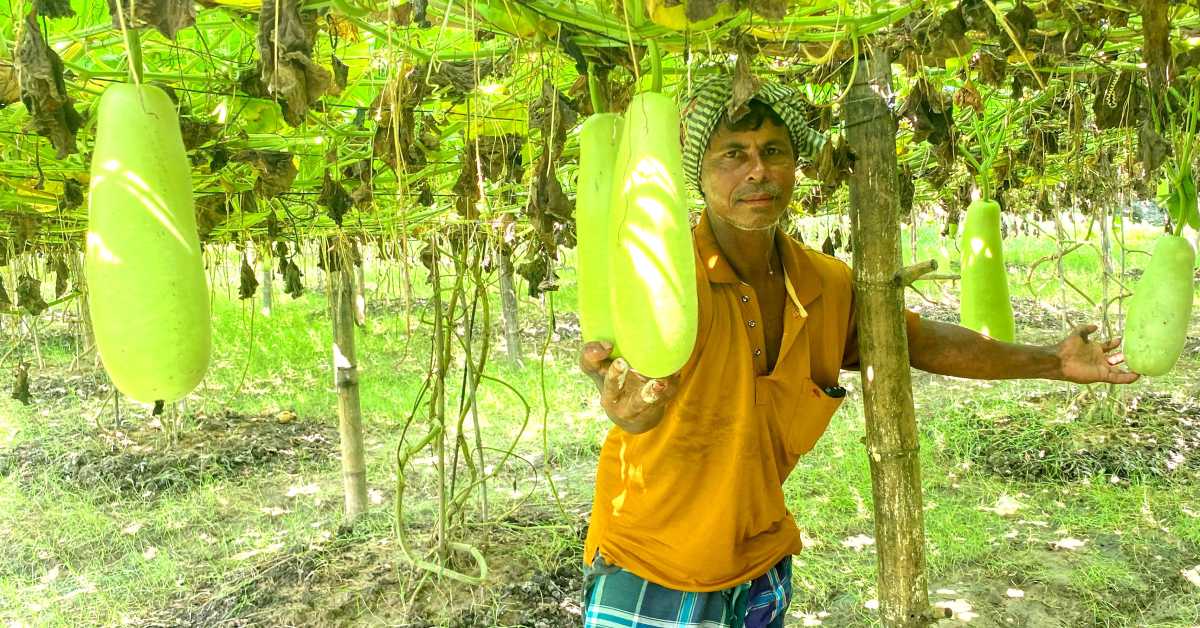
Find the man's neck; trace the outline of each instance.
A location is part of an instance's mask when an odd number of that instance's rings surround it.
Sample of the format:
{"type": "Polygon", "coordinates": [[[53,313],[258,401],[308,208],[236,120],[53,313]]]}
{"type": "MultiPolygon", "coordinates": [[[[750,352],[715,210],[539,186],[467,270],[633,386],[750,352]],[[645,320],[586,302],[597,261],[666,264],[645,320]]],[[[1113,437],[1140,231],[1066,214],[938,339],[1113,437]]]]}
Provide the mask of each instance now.
{"type": "Polygon", "coordinates": [[[710,210],[706,209],[715,239],[726,259],[741,279],[752,284],[769,280],[781,275],[782,266],[775,245],[776,226],[760,229],[743,229],[727,222],[710,210]]]}

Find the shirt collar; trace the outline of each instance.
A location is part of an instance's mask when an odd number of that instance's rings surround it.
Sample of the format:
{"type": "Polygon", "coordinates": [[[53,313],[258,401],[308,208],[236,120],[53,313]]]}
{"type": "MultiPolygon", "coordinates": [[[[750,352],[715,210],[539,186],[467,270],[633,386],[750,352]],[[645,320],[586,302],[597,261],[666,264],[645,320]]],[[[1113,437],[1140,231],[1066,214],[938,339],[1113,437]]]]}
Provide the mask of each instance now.
{"type": "MultiPolygon", "coordinates": [[[[780,254],[786,275],[794,289],[795,295],[801,305],[806,305],[814,301],[822,292],[822,282],[810,257],[810,253],[798,242],[784,233],[782,229],[776,229],[775,244],[780,254]]],[[[726,259],[717,242],[706,211],[703,211],[693,232],[697,248],[705,274],[710,282],[735,284],[741,281],[732,267],[726,259]]]]}

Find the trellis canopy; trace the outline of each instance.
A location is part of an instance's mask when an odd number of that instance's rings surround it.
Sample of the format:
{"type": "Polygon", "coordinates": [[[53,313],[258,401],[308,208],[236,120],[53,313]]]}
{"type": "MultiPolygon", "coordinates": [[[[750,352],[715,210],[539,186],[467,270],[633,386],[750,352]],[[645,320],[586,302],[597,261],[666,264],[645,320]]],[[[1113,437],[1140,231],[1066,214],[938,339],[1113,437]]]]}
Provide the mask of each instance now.
{"type": "Polygon", "coordinates": [[[24,0],[0,14],[0,105],[0,247],[9,255],[30,249],[76,246],[86,229],[87,170],[98,96],[110,83],[128,80],[131,50],[121,28],[139,30],[144,81],[163,86],[179,103],[183,133],[192,163],[199,229],[204,240],[240,241],[328,234],[337,229],[354,236],[389,236],[453,222],[518,223],[517,232],[542,248],[573,244],[572,197],[576,123],[599,107],[617,109],[648,84],[653,52],[660,54],[668,91],[717,70],[732,72],[736,91],[767,75],[802,90],[811,101],[810,121],[832,140],[806,171],[797,211],[837,211],[845,199],[839,189],[854,161],[841,138],[840,106],[866,47],[887,46],[897,68],[900,98],[892,107],[898,118],[902,208],[922,200],[954,209],[972,184],[1001,196],[1010,212],[1085,205],[1125,187],[1153,199],[1163,166],[1179,143],[1195,141],[1185,131],[1200,70],[1200,7],[1198,3],[1069,1],[787,2],[782,0],[619,3],[554,0],[431,0],[392,4],[352,1],[147,0],[114,14],[118,0],[24,0]]]}

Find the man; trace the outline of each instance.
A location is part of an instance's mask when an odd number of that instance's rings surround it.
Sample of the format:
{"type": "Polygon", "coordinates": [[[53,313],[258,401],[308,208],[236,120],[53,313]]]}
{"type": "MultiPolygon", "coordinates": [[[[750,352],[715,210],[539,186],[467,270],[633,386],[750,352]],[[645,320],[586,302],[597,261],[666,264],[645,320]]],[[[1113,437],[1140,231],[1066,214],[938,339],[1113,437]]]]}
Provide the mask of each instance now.
{"type": "MultiPolygon", "coordinates": [[[[791,556],[801,550],[799,532],[785,505],[781,486],[801,455],[808,451],[824,431],[846,392],[837,386],[840,369],[858,367],[854,298],[848,265],[804,247],[777,229],[793,195],[798,156],[809,157],[821,146],[822,138],[804,124],[796,94],[776,84],[762,87],[735,121],[727,115],[728,82],[710,82],[699,89],[682,114],[685,172],[707,203],[693,234],[698,268],[698,335],[694,352],[679,374],[662,380],[646,380],[621,359],[609,360],[610,346],[592,342],[584,345],[580,366],[600,387],[602,406],[614,424],[600,454],[591,523],[585,547],[585,627],[780,627],[791,596],[791,556]]],[[[1132,383],[1138,375],[1120,369],[1119,341],[1089,342],[1094,326],[1080,326],[1056,346],[1042,347],[1000,343],[958,326],[925,320],[906,312],[911,366],[933,373],[980,379],[1042,378],[1084,382],[1132,383]]]]}

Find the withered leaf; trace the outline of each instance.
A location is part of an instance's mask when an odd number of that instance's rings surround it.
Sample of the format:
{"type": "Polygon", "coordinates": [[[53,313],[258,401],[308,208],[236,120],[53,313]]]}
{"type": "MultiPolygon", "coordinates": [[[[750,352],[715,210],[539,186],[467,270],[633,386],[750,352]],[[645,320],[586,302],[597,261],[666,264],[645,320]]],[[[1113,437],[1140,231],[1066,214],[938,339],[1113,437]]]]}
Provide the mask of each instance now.
{"type": "Polygon", "coordinates": [[[526,279],[528,286],[528,295],[534,299],[544,292],[558,290],[557,274],[550,270],[550,261],[546,255],[538,255],[533,259],[517,267],[516,273],[526,279]]]}
{"type": "Polygon", "coordinates": [[[753,75],[752,64],[754,50],[748,45],[741,45],[739,50],[732,80],[731,98],[727,106],[727,116],[731,123],[736,124],[749,110],[747,104],[758,91],[761,86],[761,81],[753,75]]]}
{"type": "Polygon", "coordinates": [[[1030,32],[1036,29],[1038,24],[1036,16],[1032,10],[1022,2],[1018,2],[1016,6],[1005,15],[1005,19],[1012,29],[1018,44],[1023,47],[1028,43],[1030,32]]]}
{"type": "Polygon", "coordinates": [[[832,256],[836,255],[836,248],[832,239],[830,235],[827,235],[822,244],[822,252],[827,255],[832,256]]]}
{"type": "Polygon", "coordinates": [[[25,20],[16,53],[16,65],[22,101],[32,117],[29,127],[37,134],[49,138],[56,151],[56,157],[60,159],[77,152],[75,133],[83,123],[82,116],[75,110],[72,98],[67,93],[63,76],[63,65],[61,59],[45,42],[35,15],[31,12],[25,20]]]}
{"type": "Polygon", "coordinates": [[[414,140],[416,133],[415,108],[424,100],[428,87],[416,68],[410,68],[405,72],[400,73],[388,83],[376,98],[371,108],[378,123],[373,139],[373,156],[389,165],[394,171],[406,172],[410,169],[418,169],[426,163],[425,153],[414,140]]]}
{"type": "Polygon", "coordinates": [[[23,274],[18,279],[16,291],[17,296],[18,306],[31,316],[36,316],[45,310],[49,307],[42,297],[40,283],[37,279],[27,274],[23,274]]]}
{"type": "Polygon", "coordinates": [[[338,226],[342,225],[343,215],[353,206],[353,200],[342,185],[331,177],[329,170],[326,170],[324,174],[322,188],[318,203],[326,208],[328,215],[338,226]]]}
{"type": "Polygon", "coordinates": [[[290,258],[286,263],[283,273],[284,282],[285,286],[284,291],[294,299],[299,297],[304,293],[304,288],[301,279],[302,275],[298,267],[290,258]]]}
{"type": "Polygon", "coordinates": [[[968,82],[954,93],[954,102],[956,106],[963,107],[969,107],[973,109],[978,113],[982,113],[984,108],[981,96],[972,83],[968,82]]]}
{"type": "Polygon", "coordinates": [[[335,55],[331,57],[332,75],[332,83],[329,90],[330,95],[340,95],[347,86],[349,67],[335,55]]]}
{"type": "Polygon", "coordinates": [[[1173,154],[1172,147],[1154,128],[1148,119],[1144,119],[1138,128],[1138,155],[1142,165],[1143,179],[1149,182],[1165,160],[1173,154]]]}
{"type": "Polygon", "coordinates": [[[310,106],[330,89],[333,78],[330,72],[312,61],[312,53],[316,31],[315,17],[307,13],[307,20],[302,18],[299,9],[299,0],[263,0],[259,20],[258,45],[260,57],[259,66],[262,79],[270,94],[278,94],[285,101],[284,118],[291,126],[300,126],[310,106]]]}
{"type": "Polygon", "coordinates": [[[529,106],[529,128],[538,128],[541,132],[543,152],[550,154],[550,161],[556,161],[562,150],[567,131],[574,126],[579,114],[573,103],[554,87],[551,81],[547,80],[543,82],[540,97],[529,106]]]}
{"type": "MultiPolygon", "coordinates": [[[[277,217],[273,209],[269,208],[267,212],[266,225],[267,236],[269,240],[275,241],[283,234],[277,217]]],[[[276,245],[284,245],[284,252],[280,255],[286,255],[286,246],[281,242],[276,242],[276,245]]]]}
{"type": "Polygon", "coordinates": [[[28,365],[24,362],[19,362],[15,368],[12,393],[11,398],[20,402],[25,405],[31,404],[32,400],[29,381],[28,365]]]}
{"type": "Polygon", "coordinates": [[[63,180],[63,191],[59,198],[57,207],[59,211],[66,211],[80,207],[83,203],[84,199],[83,189],[80,183],[75,178],[68,178],[63,180]]]}
{"type": "Polygon", "coordinates": [[[10,62],[0,61],[0,108],[19,101],[21,92],[16,69],[10,62]]]}
{"type": "Polygon", "coordinates": [[[76,15],[70,4],[70,0],[34,0],[33,5],[33,11],[42,17],[53,18],[72,17],[76,15]]]}
{"type": "Polygon", "coordinates": [[[239,287],[238,291],[239,299],[243,300],[252,298],[255,294],[259,285],[253,268],[248,262],[247,258],[243,255],[239,276],[239,287]]]}
{"type": "MultiPolygon", "coordinates": [[[[705,20],[715,15],[718,6],[723,0],[687,0],[685,7],[685,15],[690,22],[697,22],[705,20]]],[[[683,2],[681,0],[673,2],[668,1],[664,3],[666,6],[677,5],[683,2]]]]}
{"type": "Polygon", "coordinates": [[[958,6],[968,30],[975,30],[984,32],[990,35],[997,35],[1001,32],[994,13],[984,0],[961,0],[958,6]]]}
{"type": "Polygon", "coordinates": [[[285,151],[259,150],[245,150],[240,152],[234,157],[238,161],[249,163],[258,173],[254,190],[261,198],[270,199],[290,189],[298,173],[292,154],[285,151]]]}
{"type": "Polygon", "coordinates": [[[53,263],[53,271],[55,275],[55,299],[61,298],[67,291],[69,284],[69,270],[62,256],[55,256],[53,263]]]}
{"type": "Polygon", "coordinates": [[[953,104],[946,99],[938,88],[925,79],[919,79],[910,91],[909,97],[899,115],[908,119],[913,129],[913,140],[918,142],[923,140],[934,145],[939,145],[951,139],[953,124],[953,104]]]}
{"type": "Polygon", "coordinates": [[[508,74],[512,65],[512,57],[505,56],[482,59],[475,61],[449,61],[431,60],[424,69],[420,70],[422,79],[427,73],[429,83],[459,95],[466,95],[476,88],[477,81],[493,76],[503,76],[508,74]]]}
{"type": "Polygon", "coordinates": [[[174,40],[177,32],[194,25],[196,16],[195,3],[191,0],[107,0],[113,28],[119,32],[122,28],[122,19],[117,12],[118,4],[124,15],[124,27],[129,28],[140,28],[144,26],[152,26],[167,38],[174,40]]]}
{"type": "Polygon", "coordinates": [[[787,0],[749,0],[749,5],[753,12],[765,18],[775,20],[780,20],[786,17],[788,5],[787,0]]]}
{"type": "Polygon", "coordinates": [[[227,194],[210,194],[196,198],[195,203],[195,210],[198,238],[203,241],[207,240],[212,231],[226,220],[232,211],[227,194]]]}
{"type": "Polygon", "coordinates": [[[192,115],[181,115],[179,119],[181,133],[185,149],[190,151],[216,138],[219,132],[220,125],[209,121],[199,119],[192,115]]]}
{"type": "Polygon", "coordinates": [[[27,248],[32,247],[34,240],[37,236],[40,228],[40,220],[37,215],[26,215],[18,215],[12,219],[11,223],[13,238],[14,251],[19,254],[27,248]]]}

